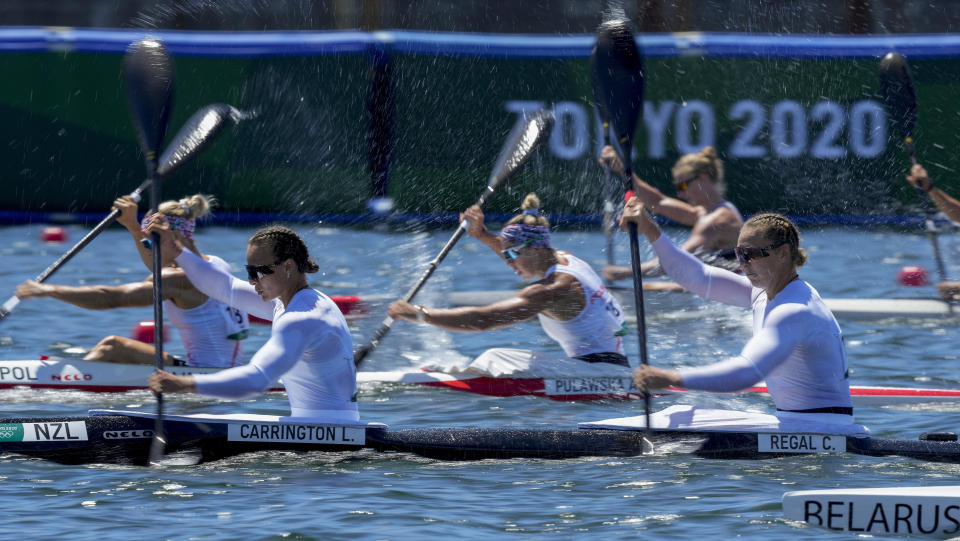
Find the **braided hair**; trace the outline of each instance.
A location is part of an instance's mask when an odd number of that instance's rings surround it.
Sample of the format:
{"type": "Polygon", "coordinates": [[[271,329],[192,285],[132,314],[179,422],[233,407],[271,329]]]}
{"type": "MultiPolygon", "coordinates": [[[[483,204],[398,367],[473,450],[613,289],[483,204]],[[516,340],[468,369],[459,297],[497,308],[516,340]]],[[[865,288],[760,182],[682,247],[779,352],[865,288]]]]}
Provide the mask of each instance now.
{"type": "Polygon", "coordinates": [[[750,227],[759,230],[771,244],[785,243],[790,246],[791,258],[794,264],[798,267],[802,266],[807,260],[806,251],[799,247],[800,237],[798,229],[792,221],[782,215],[774,213],[763,213],[753,216],[743,224],[743,228],[750,227]]]}
{"type": "Polygon", "coordinates": [[[300,237],[289,228],[278,225],[272,225],[259,230],[249,239],[248,243],[258,245],[272,245],[272,250],[276,261],[281,262],[287,259],[293,259],[297,266],[297,270],[302,273],[316,273],[320,268],[309,256],[306,246],[300,237]]]}

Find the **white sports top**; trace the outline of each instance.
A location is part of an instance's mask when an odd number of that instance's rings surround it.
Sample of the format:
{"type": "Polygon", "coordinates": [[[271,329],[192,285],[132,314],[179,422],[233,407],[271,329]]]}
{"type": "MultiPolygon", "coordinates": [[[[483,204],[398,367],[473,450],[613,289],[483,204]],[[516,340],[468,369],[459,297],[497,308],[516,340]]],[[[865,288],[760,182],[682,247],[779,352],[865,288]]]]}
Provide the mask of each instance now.
{"type": "Polygon", "coordinates": [[[551,318],[541,313],[537,316],[546,334],[559,343],[568,357],[577,357],[593,353],[615,352],[623,354],[622,336],[626,334],[626,327],[624,313],[620,304],[606,289],[601,279],[588,264],[566,252],[560,252],[568,261],[568,265],[555,265],[546,270],[545,277],[557,272],[569,274],[578,280],[585,294],[585,307],[577,316],[569,320],[563,321],[551,318]]]}
{"type": "Polygon", "coordinates": [[[313,289],[304,289],[296,293],[286,308],[279,300],[264,301],[250,284],[216,268],[188,250],[183,250],[176,260],[193,284],[206,295],[259,317],[273,321],[270,338],[254,355],[250,363],[211,374],[194,375],[198,393],[225,399],[242,399],[261,393],[282,377],[291,407],[291,416],[321,418],[328,421],[354,421],[359,419],[356,398],[357,389],[352,340],[344,317],[333,301],[325,295],[313,289]]]}
{"type": "MultiPolygon", "coordinates": [[[[180,309],[171,300],[164,301],[164,310],[170,323],[177,329],[186,349],[186,365],[202,367],[232,367],[242,362],[242,339],[246,337],[249,326],[248,314],[209,297],[203,304],[190,309],[180,309]]],[[[218,256],[208,256],[211,265],[223,272],[229,273],[230,266],[218,256]]]]}
{"type": "Polygon", "coordinates": [[[778,410],[793,411],[838,407],[852,407],[847,374],[848,367],[841,330],[835,319],[814,288],[802,280],[793,280],[769,302],[764,290],[752,286],[746,277],[715,267],[705,265],[689,254],[677,248],[666,235],[661,235],[653,245],[665,271],[688,290],[712,300],[753,309],[753,335],[738,356],[706,366],[680,369],[684,387],[700,390],[726,392],[741,390],[765,379],[771,396],[778,410]]]}

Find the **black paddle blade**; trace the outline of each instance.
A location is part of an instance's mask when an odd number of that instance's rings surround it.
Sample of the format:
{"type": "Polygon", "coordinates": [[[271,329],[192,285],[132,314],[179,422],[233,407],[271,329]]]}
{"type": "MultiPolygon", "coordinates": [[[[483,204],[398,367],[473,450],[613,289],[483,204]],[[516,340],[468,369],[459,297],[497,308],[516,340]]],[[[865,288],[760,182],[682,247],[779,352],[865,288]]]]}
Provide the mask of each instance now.
{"type": "Polygon", "coordinates": [[[535,150],[550,133],[554,124],[554,116],[552,110],[542,109],[526,117],[526,121],[512,132],[505,143],[491,174],[488,184],[489,192],[495,190],[521,168],[529,159],[535,150]]]}
{"type": "Polygon", "coordinates": [[[603,22],[599,27],[597,41],[591,55],[591,70],[596,101],[607,114],[617,140],[624,155],[623,160],[625,165],[629,170],[633,137],[643,106],[644,77],[642,57],[636,44],[630,24],[627,19],[618,18],[603,22]]]}
{"type": "Polygon", "coordinates": [[[169,55],[159,40],[147,39],[132,44],[124,57],[123,66],[127,95],[134,125],[140,147],[144,154],[148,170],[148,178],[156,171],[158,151],[165,134],[172,101],[172,69],[169,55]]]}
{"type": "Polygon", "coordinates": [[[229,105],[223,104],[212,104],[204,107],[194,113],[180,129],[161,157],[157,171],[158,175],[163,176],[167,175],[195,155],[215,138],[228,122],[238,122],[251,116],[229,105]]]}
{"type": "Polygon", "coordinates": [[[883,100],[889,116],[905,139],[911,138],[917,122],[917,100],[908,66],[904,58],[896,53],[889,53],[881,60],[879,68],[879,77],[883,100]]]}
{"type": "Polygon", "coordinates": [[[591,79],[594,96],[594,103],[604,129],[604,134],[605,142],[609,135],[609,114],[606,103],[601,97],[605,93],[600,86],[600,66],[597,60],[597,47],[595,45],[591,52],[590,63],[591,79]]]}

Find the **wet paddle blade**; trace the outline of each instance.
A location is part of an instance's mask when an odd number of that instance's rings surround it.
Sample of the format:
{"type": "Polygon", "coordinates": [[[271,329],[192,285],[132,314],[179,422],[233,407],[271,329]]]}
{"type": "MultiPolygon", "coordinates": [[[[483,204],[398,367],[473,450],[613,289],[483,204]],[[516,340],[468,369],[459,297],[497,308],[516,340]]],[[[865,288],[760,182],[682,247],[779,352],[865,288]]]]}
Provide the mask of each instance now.
{"type": "Polygon", "coordinates": [[[160,158],[157,174],[161,176],[166,176],[198,153],[222,132],[223,127],[231,122],[235,123],[253,116],[226,104],[212,104],[204,107],[194,113],[180,129],[160,158]]]}
{"type": "Polygon", "coordinates": [[[535,150],[546,138],[552,130],[554,123],[554,116],[551,110],[543,109],[528,116],[523,124],[518,124],[508,137],[493,169],[488,184],[490,191],[496,190],[520,169],[530,158],[535,150]]]}
{"type": "Polygon", "coordinates": [[[917,100],[909,69],[904,58],[896,53],[889,53],[881,60],[879,68],[879,78],[883,100],[889,116],[901,134],[905,138],[912,138],[917,122],[917,100]]]}
{"type": "Polygon", "coordinates": [[[620,147],[624,164],[629,172],[634,133],[643,108],[644,80],[643,61],[636,44],[630,24],[627,19],[618,18],[603,22],[598,31],[597,41],[591,55],[591,70],[596,101],[599,109],[607,114],[616,139],[620,147]]]}
{"type": "Polygon", "coordinates": [[[147,177],[151,178],[156,170],[159,150],[164,138],[172,103],[172,69],[169,55],[163,45],[156,39],[147,39],[132,44],[125,55],[123,63],[123,71],[129,105],[139,145],[144,154],[147,170],[147,177]]]}

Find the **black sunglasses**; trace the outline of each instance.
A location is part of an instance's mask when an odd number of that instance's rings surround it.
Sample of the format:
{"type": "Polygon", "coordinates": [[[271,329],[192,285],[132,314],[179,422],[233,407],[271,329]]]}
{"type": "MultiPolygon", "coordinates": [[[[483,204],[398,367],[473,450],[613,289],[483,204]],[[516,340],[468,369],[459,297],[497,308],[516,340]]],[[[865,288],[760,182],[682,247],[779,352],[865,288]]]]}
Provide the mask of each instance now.
{"type": "Polygon", "coordinates": [[[739,263],[741,264],[745,264],[755,259],[764,258],[770,255],[769,250],[771,250],[788,243],[789,242],[785,240],[773,244],[765,248],[753,247],[735,247],[734,252],[739,263]]]}
{"type": "Polygon", "coordinates": [[[274,273],[273,267],[277,266],[282,262],[278,262],[271,265],[245,265],[249,281],[259,281],[264,275],[270,275],[274,273]]]}

